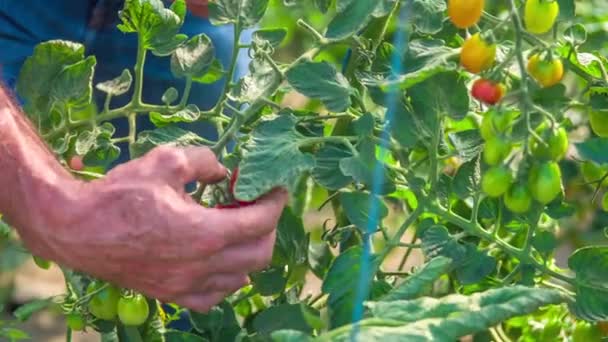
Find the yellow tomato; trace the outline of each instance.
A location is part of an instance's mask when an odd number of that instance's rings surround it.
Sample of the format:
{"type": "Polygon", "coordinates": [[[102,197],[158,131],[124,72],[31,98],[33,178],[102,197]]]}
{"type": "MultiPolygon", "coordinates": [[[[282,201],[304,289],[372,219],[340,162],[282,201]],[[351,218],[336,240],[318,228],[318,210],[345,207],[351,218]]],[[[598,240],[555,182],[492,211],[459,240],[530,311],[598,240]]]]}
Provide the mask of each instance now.
{"type": "Polygon", "coordinates": [[[559,5],[557,0],[527,0],[525,5],[524,18],[525,24],[528,31],[535,34],[542,34],[548,32],[553,26],[559,13],[559,5]]]}
{"type": "Polygon", "coordinates": [[[556,85],[562,80],[564,72],[563,62],[559,59],[543,59],[537,54],[533,54],[528,61],[527,69],[531,76],[543,87],[550,87],[556,85]]]}
{"type": "Polygon", "coordinates": [[[463,29],[470,27],[478,23],[481,17],[484,7],[484,0],[448,0],[448,14],[451,21],[456,27],[463,29]]]}
{"type": "Polygon", "coordinates": [[[466,40],[462,47],[460,55],[460,64],[468,71],[472,73],[479,73],[491,67],[495,61],[496,53],[496,44],[489,44],[483,40],[479,33],[477,33],[466,40]]]}

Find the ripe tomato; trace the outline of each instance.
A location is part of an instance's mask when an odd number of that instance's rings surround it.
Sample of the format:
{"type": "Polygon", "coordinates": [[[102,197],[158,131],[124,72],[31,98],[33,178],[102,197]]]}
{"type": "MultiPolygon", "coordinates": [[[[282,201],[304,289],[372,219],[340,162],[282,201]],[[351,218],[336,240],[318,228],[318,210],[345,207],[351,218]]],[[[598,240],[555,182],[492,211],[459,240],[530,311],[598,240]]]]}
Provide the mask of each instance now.
{"type": "Polygon", "coordinates": [[[478,23],[481,17],[484,7],[484,0],[448,0],[448,14],[451,21],[457,28],[465,29],[478,23]]]}
{"type": "Polygon", "coordinates": [[[545,162],[533,166],[529,175],[529,181],[528,185],[534,199],[543,204],[546,204],[552,201],[560,194],[562,190],[561,171],[558,164],[554,162],[545,162]]]}
{"type": "Polygon", "coordinates": [[[82,171],[84,168],[83,157],[81,156],[75,155],[70,158],[69,163],[70,168],[76,171],[82,171]]]}
{"type": "Polygon", "coordinates": [[[601,137],[608,137],[608,110],[590,110],[589,114],[589,118],[590,124],[592,129],[595,134],[601,137]]]}
{"type": "Polygon", "coordinates": [[[568,140],[568,134],[564,128],[561,127],[557,129],[550,131],[546,142],[548,146],[544,146],[540,144],[536,141],[533,141],[531,149],[534,156],[539,158],[557,161],[563,159],[567,152],[569,143],[568,140]]]}
{"type": "Polygon", "coordinates": [[[42,269],[47,270],[51,267],[51,263],[50,261],[37,256],[33,256],[33,259],[35,263],[38,267],[42,269]]]}
{"type": "MultiPolygon", "coordinates": [[[[91,314],[96,317],[105,320],[113,320],[117,314],[117,304],[121,296],[119,289],[112,285],[109,285],[99,292],[92,296],[88,304],[88,308],[91,314]]],[[[87,293],[89,294],[99,289],[105,285],[103,282],[92,282],[87,288],[87,293]]]]}
{"type": "MultiPolygon", "coordinates": [[[[608,165],[600,166],[590,161],[584,161],[581,166],[581,172],[583,176],[584,181],[588,183],[593,183],[592,186],[595,187],[599,181],[608,173],[608,165]]],[[[608,187],[608,178],[602,182],[601,187],[608,187]]]]}
{"type": "Polygon", "coordinates": [[[504,194],[509,188],[512,182],[512,176],[511,172],[507,167],[503,166],[494,166],[486,171],[482,177],[482,189],[485,193],[491,197],[498,197],[504,194]]]}
{"type": "Polygon", "coordinates": [[[484,151],[484,161],[489,165],[495,165],[500,163],[506,158],[507,158],[511,151],[511,144],[503,138],[499,136],[496,136],[486,141],[484,151]]]}
{"type": "Polygon", "coordinates": [[[562,80],[564,72],[563,62],[559,59],[551,59],[549,60],[543,59],[537,54],[533,54],[528,61],[527,69],[531,76],[543,87],[550,87],[556,85],[562,80]]]}
{"type": "Polygon", "coordinates": [[[71,312],[73,313],[68,314],[67,319],[66,317],[67,324],[70,329],[74,331],[83,331],[86,325],[86,322],[83,316],[80,314],[76,312],[71,312]]]}
{"type": "Polygon", "coordinates": [[[485,113],[480,126],[480,131],[481,135],[484,140],[488,140],[507,131],[514,117],[515,117],[512,112],[506,112],[498,111],[491,109],[485,113]]]}
{"type": "Polygon", "coordinates": [[[472,73],[479,73],[491,67],[495,61],[496,51],[496,44],[490,44],[482,39],[480,33],[478,33],[468,38],[463,44],[460,55],[460,64],[468,71],[472,73]]]}
{"type": "Polygon", "coordinates": [[[527,0],[525,5],[524,18],[525,25],[528,31],[535,34],[542,34],[548,32],[553,26],[559,13],[559,5],[557,0],[527,0]]]}
{"type": "Polygon", "coordinates": [[[532,202],[532,198],[530,192],[525,184],[520,183],[511,187],[508,192],[504,196],[504,202],[506,207],[511,211],[515,213],[526,213],[530,209],[532,202]]]}
{"type": "Polygon", "coordinates": [[[140,294],[137,294],[131,297],[121,297],[118,303],[118,316],[120,320],[124,325],[133,326],[138,326],[142,324],[147,320],[149,313],[149,306],[145,297],[140,294]]]}
{"type": "Polygon", "coordinates": [[[478,79],[473,84],[471,92],[473,97],[478,100],[484,103],[489,105],[493,105],[500,101],[504,95],[505,91],[503,84],[493,82],[493,81],[485,79],[478,79]]]}

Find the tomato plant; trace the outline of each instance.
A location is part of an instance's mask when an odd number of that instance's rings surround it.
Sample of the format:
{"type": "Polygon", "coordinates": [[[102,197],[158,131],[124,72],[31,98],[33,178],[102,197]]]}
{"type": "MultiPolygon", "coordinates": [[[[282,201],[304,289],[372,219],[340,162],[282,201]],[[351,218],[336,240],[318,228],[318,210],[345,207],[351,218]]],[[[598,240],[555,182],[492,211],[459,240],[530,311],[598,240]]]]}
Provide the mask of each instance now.
{"type": "Polygon", "coordinates": [[[250,56],[248,74],[238,78],[235,63],[221,64],[211,38],[202,33],[187,37],[178,32],[186,17],[184,0],[175,0],[169,8],[161,0],[126,0],[118,29],[137,38],[138,54],[131,68],[104,82],[92,84],[97,61],[79,43],[56,40],[41,43],[25,63],[16,86],[29,114],[59,158],[81,156],[86,172],[78,171],[80,165],[68,164],[77,177],[101,176],[123,152],[135,159],[159,145],[208,145],[227,168],[235,171],[230,178],[217,185],[198,184],[191,196],[201,206],[231,208],[246,205],[279,185],[290,190],[290,203],[279,221],[272,263],[264,271],[249,275],[252,282],[204,314],[138,295],[127,295],[138,289],[120,289],[66,269],[67,294],[58,299],[65,312],[81,314],[87,327],[102,334],[105,341],[271,341],[420,340],[453,341],[469,335],[476,340],[554,341],[595,337],[608,319],[608,250],[603,229],[608,223],[601,209],[608,178],[608,141],[603,116],[608,110],[608,63],[602,54],[606,35],[592,9],[581,1],[508,0],[503,2],[424,0],[209,1],[210,23],[235,28],[234,52],[250,56]],[[143,100],[147,55],[165,56],[177,84],[152,104],[143,100]],[[192,84],[222,82],[223,90],[216,104],[205,110],[191,104],[192,84]],[[202,121],[217,129],[217,139],[199,135],[195,128],[202,121]],[[129,136],[117,136],[114,120],[128,118],[129,136]],[[93,104],[93,94],[106,96],[97,113],[83,111],[93,104]],[[156,128],[141,132],[136,116],[147,116],[156,128]],[[566,243],[573,254],[566,258],[555,250],[566,243]]]}

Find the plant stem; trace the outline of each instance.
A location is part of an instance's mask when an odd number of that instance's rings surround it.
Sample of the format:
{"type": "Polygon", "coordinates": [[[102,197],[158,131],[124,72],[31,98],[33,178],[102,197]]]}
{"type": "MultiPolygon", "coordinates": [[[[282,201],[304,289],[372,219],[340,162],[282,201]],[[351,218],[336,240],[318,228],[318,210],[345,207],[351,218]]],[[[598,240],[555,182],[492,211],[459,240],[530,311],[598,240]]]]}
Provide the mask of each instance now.
{"type": "Polygon", "coordinates": [[[139,331],[136,327],[128,326],[124,326],[124,331],[128,338],[130,342],[143,342],[143,340],[139,331]]]}
{"type": "Polygon", "coordinates": [[[135,113],[131,113],[128,117],[129,132],[128,139],[129,147],[133,144],[135,143],[136,139],[137,128],[136,127],[136,115],[135,113]]]}
{"type": "Polygon", "coordinates": [[[193,82],[191,77],[187,77],[184,89],[181,100],[179,104],[179,107],[185,107],[188,101],[190,94],[193,82]]]}
{"type": "Polygon", "coordinates": [[[136,107],[142,104],[143,85],[144,71],[144,67],[146,56],[146,50],[143,44],[143,38],[139,34],[138,41],[138,47],[137,52],[136,63],[134,68],[135,73],[134,92],[132,102],[136,107]]]}
{"type": "Polygon", "coordinates": [[[232,54],[230,62],[230,66],[227,74],[222,94],[216,105],[213,109],[214,116],[218,116],[222,112],[223,108],[223,102],[225,102],[228,96],[230,89],[236,70],[238,58],[240,51],[239,45],[242,32],[241,26],[238,22],[234,27],[232,54]]]}

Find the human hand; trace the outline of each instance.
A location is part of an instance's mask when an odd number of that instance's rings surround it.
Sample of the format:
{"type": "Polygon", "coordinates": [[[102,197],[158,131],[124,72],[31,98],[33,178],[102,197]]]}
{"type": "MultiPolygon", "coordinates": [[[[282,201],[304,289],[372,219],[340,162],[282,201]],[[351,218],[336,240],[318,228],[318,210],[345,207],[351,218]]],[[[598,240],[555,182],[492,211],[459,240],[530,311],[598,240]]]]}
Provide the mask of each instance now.
{"type": "Polygon", "coordinates": [[[206,311],[229,294],[248,283],[248,273],[264,268],[271,260],[277,222],[287,199],[286,191],[278,189],[263,197],[250,206],[234,209],[222,209],[204,208],[194,202],[184,190],[184,185],[194,180],[212,184],[225,178],[226,170],[216,159],[214,154],[207,148],[181,148],[159,147],[141,158],[117,167],[103,179],[89,183],[73,182],[67,184],[73,190],[66,200],[50,203],[52,210],[44,210],[53,214],[38,222],[46,223],[44,241],[29,241],[30,247],[36,254],[126,288],[131,288],[162,301],[175,303],[199,311],[206,311]]]}

